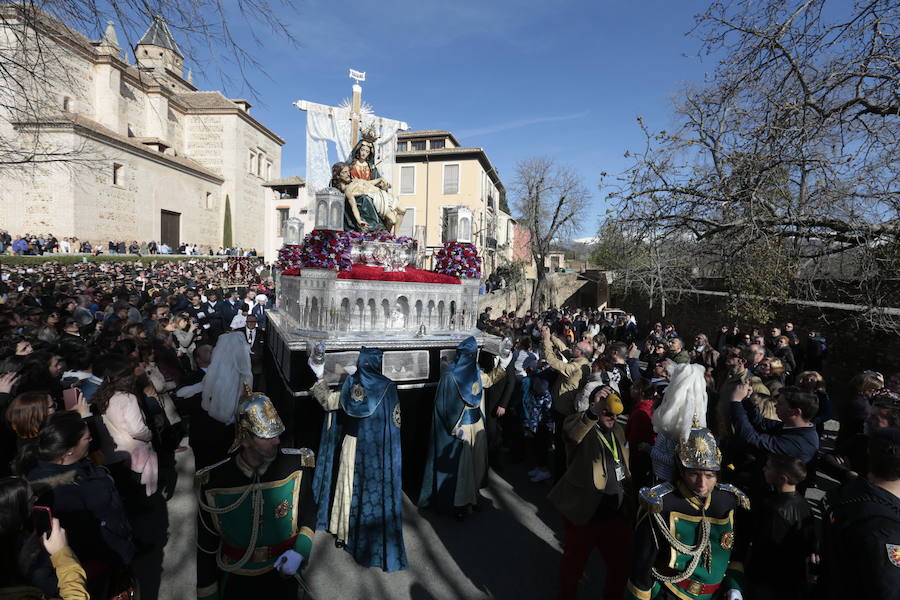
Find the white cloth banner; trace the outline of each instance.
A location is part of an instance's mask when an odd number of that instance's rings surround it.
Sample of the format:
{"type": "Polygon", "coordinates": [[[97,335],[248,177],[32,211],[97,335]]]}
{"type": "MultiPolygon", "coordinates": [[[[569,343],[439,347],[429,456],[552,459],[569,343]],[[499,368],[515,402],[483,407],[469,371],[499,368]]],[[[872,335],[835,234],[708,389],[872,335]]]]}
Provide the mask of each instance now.
{"type": "MultiPolygon", "coordinates": [[[[331,178],[331,165],[336,162],[348,160],[354,144],[350,144],[351,130],[350,109],[346,108],[314,106],[307,107],[307,125],[306,188],[311,200],[311,207],[316,192],[328,186],[331,178]],[[333,161],[328,158],[328,142],[334,142],[338,156],[333,161]]],[[[406,128],[406,124],[399,121],[372,116],[362,115],[361,131],[373,126],[378,136],[375,146],[376,167],[387,182],[392,183],[393,169],[395,161],[396,137],[398,130],[406,128]]]]}

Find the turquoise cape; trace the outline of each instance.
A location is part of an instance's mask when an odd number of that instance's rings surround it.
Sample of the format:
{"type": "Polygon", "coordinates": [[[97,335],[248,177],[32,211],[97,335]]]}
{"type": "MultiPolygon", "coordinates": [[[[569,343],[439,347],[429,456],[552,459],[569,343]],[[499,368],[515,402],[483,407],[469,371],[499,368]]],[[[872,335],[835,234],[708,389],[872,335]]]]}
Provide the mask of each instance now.
{"type": "Polygon", "coordinates": [[[346,435],[357,437],[348,538],[345,542],[346,548],[360,565],[380,568],[388,572],[405,569],[408,565],[402,533],[402,501],[400,423],[400,406],[395,384],[382,374],[382,350],[363,347],[359,355],[356,372],[345,380],[341,392],[341,409],[336,411],[330,427],[325,420],[313,484],[313,488],[318,506],[317,529],[328,530],[340,460],[340,449],[346,435]],[[361,400],[359,392],[357,385],[361,385],[365,394],[361,400]]]}
{"type": "Polygon", "coordinates": [[[418,507],[433,507],[440,512],[453,513],[460,453],[464,442],[456,437],[457,424],[466,408],[480,406],[482,381],[477,361],[477,342],[470,336],[458,345],[454,362],[443,372],[436,391],[430,439],[422,486],[419,496],[418,507]],[[475,384],[478,391],[473,393],[475,384]]]}

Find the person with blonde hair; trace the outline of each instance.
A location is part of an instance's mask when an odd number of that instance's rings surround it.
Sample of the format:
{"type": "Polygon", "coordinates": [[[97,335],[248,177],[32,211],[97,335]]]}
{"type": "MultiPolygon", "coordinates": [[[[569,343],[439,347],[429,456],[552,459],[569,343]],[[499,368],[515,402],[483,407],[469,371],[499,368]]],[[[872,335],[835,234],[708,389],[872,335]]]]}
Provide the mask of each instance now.
{"type": "Polygon", "coordinates": [[[853,395],[842,402],[838,408],[838,420],[840,424],[840,429],[835,443],[836,447],[841,447],[851,443],[853,438],[864,433],[864,424],[869,412],[872,394],[876,391],[884,387],[884,379],[881,373],[869,369],[856,376],[849,382],[853,395]]]}
{"type": "Polygon", "coordinates": [[[820,434],[822,433],[824,422],[834,418],[834,410],[832,401],[827,391],[824,378],[818,371],[805,371],[798,373],[795,380],[797,386],[816,394],[819,401],[819,412],[815,420],[817,424],[817,428],[820,434]]]}

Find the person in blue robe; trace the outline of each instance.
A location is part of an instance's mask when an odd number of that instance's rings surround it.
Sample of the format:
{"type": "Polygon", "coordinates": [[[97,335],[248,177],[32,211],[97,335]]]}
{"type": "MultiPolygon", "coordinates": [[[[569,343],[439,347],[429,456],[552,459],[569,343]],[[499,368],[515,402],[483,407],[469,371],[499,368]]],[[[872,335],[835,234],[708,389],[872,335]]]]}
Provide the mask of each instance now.
{"type": "Polygon", "coordinates": [[[458,345],[454,361],[443,372],[436,391],[428,453],[418,507],[434,507],[439,512],[463,518],[478,502],[478,491],[483,485],[488,469],[487,440],[484,425],[484,389],[503,379],[511,357],[502,358],[497,366],[489,373],[482,372],[477,363],[478,346],[475,338],[470,336],[458,345]]]}
{"type": "Polygon", "coordinates": [[[314,495],[318,504],[317,529],[324,529],[336,535],[336,545],[345,547],[359,564],[368,567],[378,567],[388,572],[406,569],[408,565],[402,530],[401,452],[400,435],[401,415],[396,385],[382,374],[382,350],[363,347],[359,354],[356,371],[346,378],[339,392],[332,392],[323,378],[324,365],[309,364],[319,379],[310,391],[326,412],[313,484],[314,495]]]}

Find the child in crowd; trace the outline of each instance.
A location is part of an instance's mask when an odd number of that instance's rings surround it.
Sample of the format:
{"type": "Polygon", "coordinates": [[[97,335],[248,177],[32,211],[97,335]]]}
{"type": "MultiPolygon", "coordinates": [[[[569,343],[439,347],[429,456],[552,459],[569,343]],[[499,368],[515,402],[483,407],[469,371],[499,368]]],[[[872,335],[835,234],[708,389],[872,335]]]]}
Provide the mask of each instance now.
{"type": "Polygon", "coordinates": [[[634,404],[625,429],[625,437],[628,442],[630,451],[630,461],[629,468],[632,476],[635,489],[652,485],[652,472],[650,453],[655,442],[656,435],[651,420],[655,403],[659,397],[656,391],[656,387],[649,379],[638,379],[631,388],[632,400],[634,404]]]}
{"type": "Polygon", "coordinates": [[[770,455],[764,469],[765,480],[772,490],[757,503],[750,514],[753,526],[750,530],[751,546],[747,567],[748,584],[751,598],[779,600],[794,600],[805,597],[807,585],[807,565],[810,558],[816,551],[817,538],[813,516],[805,499],[797,490],[797,484],[806,478],[806,468],[801,460],[783,455],[770,455]]]}

